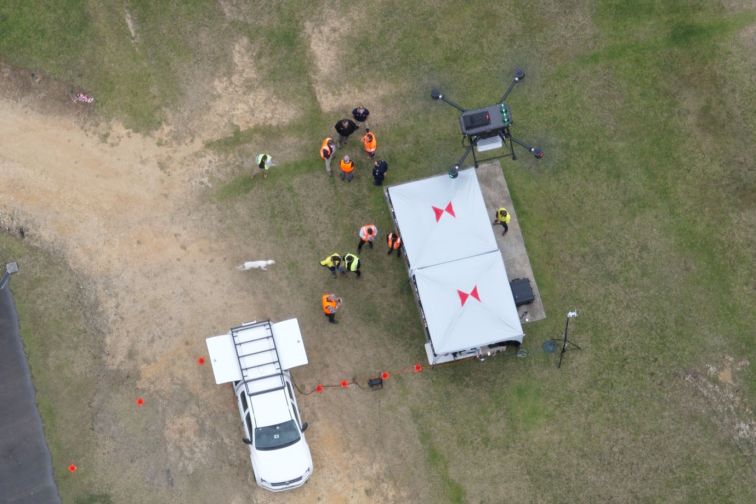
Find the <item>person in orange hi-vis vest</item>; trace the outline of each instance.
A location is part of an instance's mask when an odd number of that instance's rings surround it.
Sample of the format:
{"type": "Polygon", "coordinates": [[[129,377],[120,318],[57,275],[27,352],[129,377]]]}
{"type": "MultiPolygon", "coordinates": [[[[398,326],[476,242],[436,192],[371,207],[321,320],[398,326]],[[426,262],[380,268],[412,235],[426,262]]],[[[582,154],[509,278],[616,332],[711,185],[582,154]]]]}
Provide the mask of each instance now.
{"type": "Polygon", "coordinates": [[[320,153],[321,158],[324,160],[326,173],[331,176],[331,168],[330,164],[336,149],[336,145],[334,141],[331,137],[326,137],[322,142],[320,153]]]}
{"type": "Polygon", "coordinates": [[[375,156],[377,147],[377,140],[374,133],[368,128],[365,135],[361,139],[365,151],[371,159],[375,156]]]}
{"type": "Polygon", "coordinates": [[[372,250],[373,246],[373,242],[378,233],[377,227],[372,224],[366,224],[360,228],[359,232],[359,236],[360,240],[357,249],[359,253],[363,245],[367,243],[372,250]]]}
{"type": "Polygon", "coordinates": [[[321,300],[323,313],[328,319],[329,323],[338,323],[335,319],[335,315],[337,311],[340,307],[342,303],[342,299],[334,294],[332,293],[324,293],[321,300]]]}
{"type": "Polygon", "coordinates": [[[401,247],[402,243],[401,238],[398,233],[392,232],[387,234],[387,241],[388,251],[387,255],[391,255],[395,249],[401,259],[401,247]]]}
{"type": "Polygon", "coordinates": [[[355,167],[355,165],[348,155],[345,155],[343,159],[340,162],[340,178],[349,182],[352,180],[355,167]]]}

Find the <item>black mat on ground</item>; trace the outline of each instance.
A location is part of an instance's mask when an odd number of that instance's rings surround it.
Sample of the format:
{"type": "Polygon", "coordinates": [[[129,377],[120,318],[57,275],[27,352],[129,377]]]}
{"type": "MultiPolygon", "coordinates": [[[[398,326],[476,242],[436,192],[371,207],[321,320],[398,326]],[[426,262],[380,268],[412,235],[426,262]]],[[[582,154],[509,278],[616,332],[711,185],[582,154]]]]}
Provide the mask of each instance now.
{"type": "Polygon", "coordinates": [[[0,502],[11,504],[37,504],[60,503],[52,472],[51,460],[36,405],[35,394],[18,329],[18,324],[14,301],[7,287],[0,291],[0,502]]]}

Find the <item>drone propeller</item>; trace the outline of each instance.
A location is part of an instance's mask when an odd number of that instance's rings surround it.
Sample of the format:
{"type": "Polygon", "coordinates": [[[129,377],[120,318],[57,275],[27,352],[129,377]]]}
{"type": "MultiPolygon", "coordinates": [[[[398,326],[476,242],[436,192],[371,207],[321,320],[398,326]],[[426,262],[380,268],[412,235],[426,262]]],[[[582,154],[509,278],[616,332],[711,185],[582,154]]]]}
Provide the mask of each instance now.
{"type": "Polygon", "coordinates": [[[431,98],[435,100],[439,100],[444,102],[460,111],[463,113],[467,110],[462,107],[456,103],[444,97],[443,92],[439,89],[435,87],[431,89],[431,98]]]}
{"type": "Polygon", "coordinates": [[[544,152],[540,148],[534,147],[512,136],[511,135],[511,140],[515,143],[523,147],[533,154],[535,158],[540,159],[544,158],[544,152]]]}
{"type": "Polygon", "coordinates": [[[509,95],[512,91],[517,83],[525,79],[525,74],[523,70],[519,68],[517,68],[513,79],[505,92],[499,101],[499,103],[504,103],[509,95]]]}

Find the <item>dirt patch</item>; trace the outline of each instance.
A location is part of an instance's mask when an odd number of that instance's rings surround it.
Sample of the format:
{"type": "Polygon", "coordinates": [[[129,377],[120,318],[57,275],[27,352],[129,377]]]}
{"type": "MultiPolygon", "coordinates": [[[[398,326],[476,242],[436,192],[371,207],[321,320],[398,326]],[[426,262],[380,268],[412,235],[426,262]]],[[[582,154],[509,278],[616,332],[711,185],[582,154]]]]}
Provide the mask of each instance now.
{"type": "Polygon", "coordinates": [[[138,38],[136,28],[136,24],[130,12],[126,9],[124,18],[131,36],[132,42],[138,42],[138,38]]]}
{"type": "Polygon", "coordinates": [[[736,362],[734,358],[725,355],[721,366],[707,365],[705,374],[695,370],[686,373],[684,378],[686,383],[694,390],[699,399],[703,400],[708,413],[707,417],[712,418],[719,431],[738,447],[751,466],[752,471],[756,474],[756,418],[744,399],[742,391],[739,386],[738,373],[746,368],[750,364],[747,359],[742,359],[736,362]]]}
{"type": "Polygon", "coordinates": [[[743,58],[748,62],[751,69],[755,63],[756,64],[756,41],[756,24],[752,24],[747,26],[740,31],[739,36],[741,42],[745,50],[741,52],[743,58]]]}
{"type": "MultiPolygon", "coordinates": [[[[211,85],[207,88],[197,81],[189,92],[188,100],[195,102],[187,108],[197,111],[197,104],[208,104],[201,114],[196,113],[189,117],[189,123],[184,125],[182,129],[189,129],[202,139],[213,139],[232,133],[235,129],[244,130],[259,125],[278,126],[287,124],[299,117],[299,112],[296,106],[280,98],[266,82],[258,58],[258,51],[245,36],[235,42],[232,51],[232,67],[228,76],[220,76],[213,79],[211,85]]],[[[185,119],[177,114],[169,120],[173,124],[183,124],[185,119]]]]}
{"type": "Polygon", "coordinates": [[[75,102],[71,99],[75,93],[82,91],[86,93],[88,91],[64,83],[51,78],[45,73],[36,69],[24,69],[0,62],[0,95],[34,110],[43,111],[47,114],[63,114],[70,118],[75,119],[78,125],[86,125],[92,122],[95,115],[96,105],[75,102]]]}
{"type": "Polygon", "coordinates": [[[208,451],[208,438],[205,436],[201,436],[200,427],[196,416],[181,415],[175,417],[169,418],[165,426],[164,435],[168,446],[170,459],[174,462],[175,466],[180,468],[185,471],[192,473],[196,464],[204,459],[208,451]]]}
{"type": "MultiPolygon", "coordinates": [[[[24,104],[28,97],[18,101],[0,100],[0,175],[4,180],[0,205],[0,220],[5,228],[16,231],[23,226],[25,239],[35,245],[60,252],[95,295],[103,314],[104,362],[113,375],[133,377],[98,390],[91,431],[98,447],[93,477],[115,495],[146,502],[168,492],[186,502],[208,502],[211,493],[225,502],[240,502],[251,494],[266,503],[276,498],[255,490],[248,458],[238,440],[239,420],[228,392],[214,384],[209,366],[199,367],[195,358],[206,353],[203,339],[251,316],[270,311],[270,300],[252,298],[248,285],[267,281],[274,272],[239,272],[234,268],[241,260],[262,258],[254,242],[246,241],[242,252],[233,238],[219,235],[217,214],[197,196],[220,167],[199,141],[173,144],[165,131],[159,139],[132,133],[117,123],[82,122],[68,114],[44,115],[24,104]],[[137,394],[147,400],[137,413],[124,411],[124,404],[132,405],[137,394]],[[159,492],[146,499],[146,481],[159,492]]],[[[339,434],[344,418],[368,407],[344,403],[338,409],[323,402],[307,404],[309,418],[319,419],[309,433],[317,474],[305,488],[287,496],[293,502],[364,502],[405,500],[394,479],[385,477],[383,464],[359,429],[353,428],[347,441],[339,434]]],[[[240,61],[250,55],[246,42],[240,42],[240,61]]]]}
{"type": "Polygon", "coordinates": [[[344,11],[334,9],[328,12],[321,12],[321,18],[305,23],[305,31],[313,61],[311,76],[316,97],[321,109],[327,112],[347,111],[360,104],[365,106],[369,109],[376,108],[376,102],[399,91],[397,84],[386,82],[356,83],[344,62],[346,52],[343,48],[348,46],[352,32],[362,24],[359,7],[355,6],[344,11]]]}
{"type": "MultiPolygon", "coordinates": [[[[158,319],[161,312],[166,321],[175,320],[179,330],[192,310],[178,307],[176,312],[166,308],[176,296],[195,289],[181,280],[181,271],[213,262],[223,254],[191,220],[184,207],[197,176],[201,156],[195,144],[161,149],[152,139],[131,134],[117,125],[112,126],[107,143],[83,131],[63,117],[43,117],[15,104],[0,103],[0,134],[3,138],[0,172],[13,191],[4,196],[2,212],[28,216],[30,221],[19,223],[27,229],[26,236],[41,244],[64,250],[73,268],[96,281],[100,297],[114,331],[107,340],[109,366],[123,366],[134,342],[133,335],[141,334],[140,343],[149,343],[133,352],[130,362],[150,360],[171,340],[157,337],[156,329],[147,328],[138,321],[158,319]],[[135,293],[145,297],[145,303],[134,303],[135,293]],[[183,219],[176,219],[176,213],[183,213],[183,219]]],[[[220,277],[204,268],[197,268],[196,281],[213,283],[220,277]]],[[[233,285],[233,274],[228,272],[228,284],[233,285]]]]}
{"type": "Polygon", "coordinates": [[[730,385],[734,385],[732,374],[732,369],[730,366],[726,366],[718,373],[718,377],[720,381],[730,385]]]}
{"type": "Polygon", "coordinates": [[[240,21],[252,25],[267,25],[278,21],[274,9],[269,9],[261,8],[246,0],[219,0],[218,4],[225,18],[230,21],[240,21]]]}
{"type": "Polygon", "coordinates": [[[234,68],[231,77],[217,79],[214,83],[217,97],[211,112],[222,117],[227,117],[231,124],[241,129],[246,129],[256,125],[264,124],[274,126],[285,124],[291,121],[297,117],[297,109],[293,106],[276,97],[273,92],[266,88],[257,61],[256,51],[246,36],[236,42],[233,49],[233,58],[234,68]]]}

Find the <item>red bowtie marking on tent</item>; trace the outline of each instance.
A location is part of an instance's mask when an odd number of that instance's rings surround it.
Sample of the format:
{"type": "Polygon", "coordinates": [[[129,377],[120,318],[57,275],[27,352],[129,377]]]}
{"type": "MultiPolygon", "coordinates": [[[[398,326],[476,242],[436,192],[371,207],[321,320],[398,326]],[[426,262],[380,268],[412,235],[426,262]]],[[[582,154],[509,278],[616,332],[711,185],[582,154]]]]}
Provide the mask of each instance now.
{"type": "Polygon", "coordinates": [[[481,301],[478,293],[477,286],[474,286],[472,290],[468,293],[465,292],[458,289],[457,291],[461,301],[461,305],[464,306],[468,298],[468,297],[472,297],[479,302],[481,301]]]}
{"type": "Polygon", "coordinates": [[[438,207],[432,206],[435,216],[436,222],[440,222],[439,221],[445,212],[452,216],[452,217],[456,217],[453,207],[452,202],[450,201],[444,209],[438,207]]]}
{"type": "Polygon", "coordinates": [[[451,201],[450,201],[445,208],[445,211],[453,217],[456,217],[451,201]]]}

